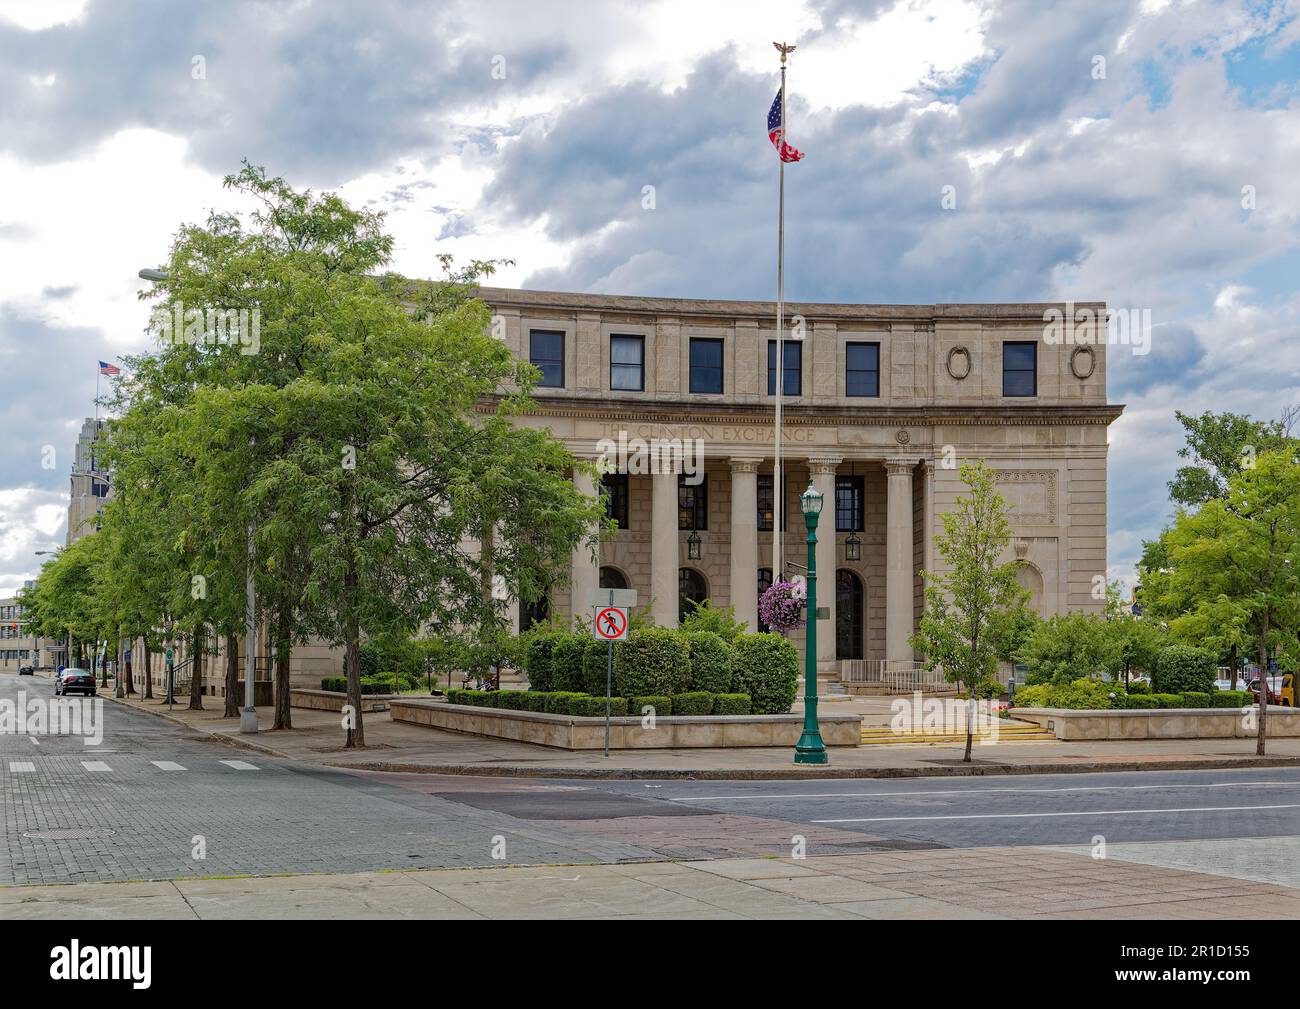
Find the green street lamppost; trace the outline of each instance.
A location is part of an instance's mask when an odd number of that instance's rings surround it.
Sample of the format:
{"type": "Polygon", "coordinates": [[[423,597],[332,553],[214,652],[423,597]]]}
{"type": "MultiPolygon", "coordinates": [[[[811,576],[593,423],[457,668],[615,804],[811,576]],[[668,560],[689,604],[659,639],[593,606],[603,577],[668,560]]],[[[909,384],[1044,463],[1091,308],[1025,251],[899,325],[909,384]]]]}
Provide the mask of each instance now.
{"type": "Polygon", "coordinates": [[[817,603],[816,588],[817,580],[815,550],[817,540],[816,531],[824,498],[810,480],[808,488],[799,499],[806,523],[808,556],[807,571],[807,597],[806,601],[807,629],[805,640],[805,686],[803,731],[796,745],[794,764],[825,764],[829,761],[826,748],[820,733],[817,712],[817,603]]]}

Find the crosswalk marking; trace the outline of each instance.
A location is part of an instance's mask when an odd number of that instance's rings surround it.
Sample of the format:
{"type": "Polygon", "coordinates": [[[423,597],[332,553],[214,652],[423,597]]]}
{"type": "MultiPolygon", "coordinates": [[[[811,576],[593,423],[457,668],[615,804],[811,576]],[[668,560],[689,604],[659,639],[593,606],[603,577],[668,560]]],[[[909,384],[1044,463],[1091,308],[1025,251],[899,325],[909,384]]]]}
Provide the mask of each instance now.
{"type": "Polygon", "coordinates": [[[94,772],[107,772],[111,771],[110,765],[102,761],[81,761],[82,765],[87,771],[94,772]]]}
{"type": "Polygon", "coordinates": [[[8,766],[11,773],[35,773],[35,768],[34,763],[27,761],[11,761],[8,766]]]}
{"type": "Polygon", "coordinates": [[[170,761],[162,761],[156,760],[150,762],[159,769],[165,771],[184,771],[187,769],[178,763],[170,761]]]}
{"type": "Polygon", "coordinates": [[[234,769],[243,771],[258,770],[255,765],[239,760],[222,760],[219,762],[234,769]]]}

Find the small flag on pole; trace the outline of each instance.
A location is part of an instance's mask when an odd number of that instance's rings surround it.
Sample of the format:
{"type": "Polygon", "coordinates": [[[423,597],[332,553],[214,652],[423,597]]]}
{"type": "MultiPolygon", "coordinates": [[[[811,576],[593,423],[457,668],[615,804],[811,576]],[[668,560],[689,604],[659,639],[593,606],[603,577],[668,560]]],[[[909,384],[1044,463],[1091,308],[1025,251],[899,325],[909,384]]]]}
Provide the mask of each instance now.
{"type": "Polygon", "coordinates": [[[118,367],[103,361],[99,361],[99,374],[107,376],[116,376],[120,375],[120,370],[118,367]]]}
{"type": "Polygon", "coordinates": [[[791,146],[784,141],[782,125],[782,95],[779,89],[768,114],[767,123],[769,138],[783,162],[796,162],[804,158],[804,154],[791,146]]]}

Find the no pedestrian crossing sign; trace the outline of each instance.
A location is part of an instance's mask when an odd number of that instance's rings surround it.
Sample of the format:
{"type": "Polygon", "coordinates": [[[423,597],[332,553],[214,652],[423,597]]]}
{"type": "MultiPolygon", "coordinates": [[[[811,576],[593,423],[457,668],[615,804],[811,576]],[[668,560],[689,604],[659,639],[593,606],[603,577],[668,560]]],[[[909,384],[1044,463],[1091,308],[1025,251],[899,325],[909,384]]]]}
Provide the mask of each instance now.
{"type": "Polygon", "coordinates": [[[593,625],[594,635],[597,639],[610,641],[621,640],[627,638],[628,628],[628,612],[625,608],[614,606],[596,607],[593,625]]]}

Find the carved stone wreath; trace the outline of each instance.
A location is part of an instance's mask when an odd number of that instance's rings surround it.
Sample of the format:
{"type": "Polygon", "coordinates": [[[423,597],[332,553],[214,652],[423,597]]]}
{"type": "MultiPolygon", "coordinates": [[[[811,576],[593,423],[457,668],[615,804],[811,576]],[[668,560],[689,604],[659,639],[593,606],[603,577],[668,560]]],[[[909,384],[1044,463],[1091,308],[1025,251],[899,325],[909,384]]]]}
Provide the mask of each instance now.
{"type": "Polygon", "coordinates": [[[963,346],[957,346],[950,349],[947,356],[946,367],[948,374],[955,380],[964,380],[971,372],[971,360],[969,351],[963,346]]]}
{"type": "Polygon", "coordinates": [[[899,429],[895,435],[895,440],[901,445],[907,445],[910,441],[910,433],[905,429],[899,429]]]}
{"type": "Polygon", "coordinates": [[[1075,348],[1070,357],[1070,368],[1076,379],[1085,380],[1093,375],[1096,365],[1096,359],[1095,354],[1091,347],[1081,346],[1075,348]]]}

